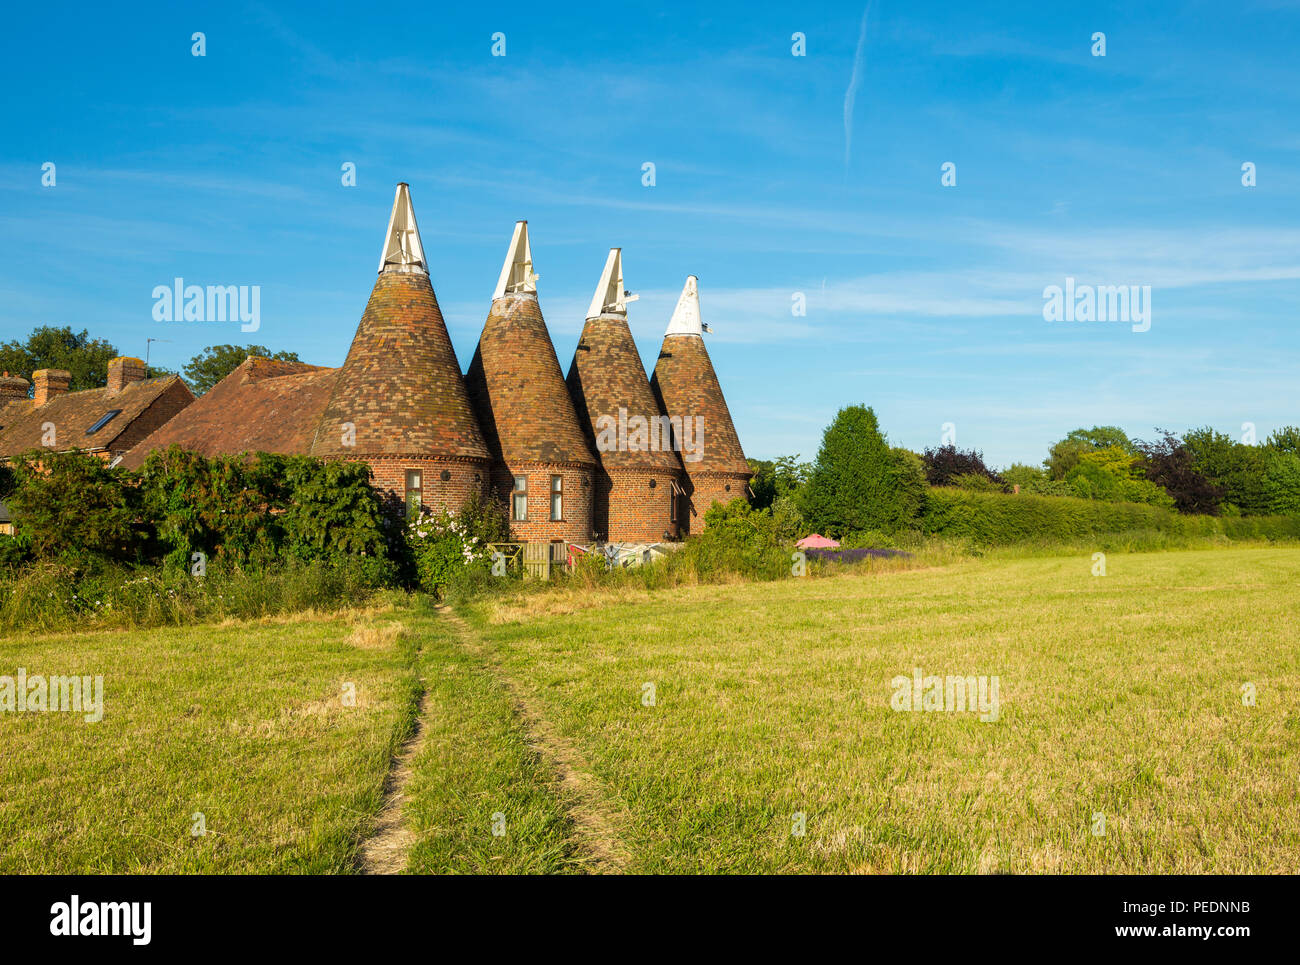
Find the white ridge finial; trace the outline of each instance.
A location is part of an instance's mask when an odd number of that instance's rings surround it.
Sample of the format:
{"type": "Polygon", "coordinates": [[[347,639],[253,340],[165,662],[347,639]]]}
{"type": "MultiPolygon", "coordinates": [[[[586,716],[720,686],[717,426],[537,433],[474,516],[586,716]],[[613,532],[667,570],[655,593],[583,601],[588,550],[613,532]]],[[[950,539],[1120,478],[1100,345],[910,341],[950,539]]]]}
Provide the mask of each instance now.
{"type": "Polygon", "coordinates": [[[698,292],[698,280],[695,275],[688,276],[666,331],[666,336],[681,335],[689,335],[702,336],[703,332],[710,331],[709,327],[702,322],[698,292]]]}
{"type": "Polygon", "coordinates": [[[606,313],[626,314],[626,303],[636,300],[640,297],[625,290],[621,260],[621,248],[611,248],[599,283],[588,311],[588,318],[594,318],[606,313]]]}
{"type": "Polygon", "coordinates": [[[528,232],[527,221],[518,221],[515,225],[514,232],[500,276],[493,297],[494,301],[508,293],[521,292],[536,293],[536,283],[539,277],[533,271],[533,267],[528,232]]]}
{"type": "Polygon", "coordinates": [[[409,192],[409,184],[398,183],[378,272],[427,272],[427,266],[409,192]]]}

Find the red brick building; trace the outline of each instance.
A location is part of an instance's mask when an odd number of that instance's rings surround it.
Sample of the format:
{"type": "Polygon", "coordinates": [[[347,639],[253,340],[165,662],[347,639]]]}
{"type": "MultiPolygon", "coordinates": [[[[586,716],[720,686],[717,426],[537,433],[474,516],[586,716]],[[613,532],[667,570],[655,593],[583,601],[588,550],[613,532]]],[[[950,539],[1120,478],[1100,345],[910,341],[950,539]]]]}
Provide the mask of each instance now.
{"type": "Polygon", "coordinates": [[[683,472],[670,434],[664,433],[660,409],[655,399],[628,324],[626,304],[637,297],[625,291],[620,249],[611,249],[566,380],[588,443],[601,461],[596,477],[594,520],[597,535],[612,542],[653,542],[679,539],[678,511],[683,472]]]}
{"type": "Polygon", "coordinates": [[[192,392],[177,375],[147,379],[145,362],[134,357],[117,357],[107,364],[107,386],[70,392],[71,374],[66,370],[43,369],[33,372],[32,393],[28,398],[29,384],[24,378],[4,374],[0,379],[0,459],[7,459],[32,450],[51,449],[57,451],[79,449],[113,462],[195,401],[192,392]]]}
{"type": "Polygon", "coordinates": [[[706,329],[701,319],[696,276],[688,277],[667,330],[650,385],[662,412],[682,422],[685,437],[681,452],[686,480],[682,518],[686,534],[704,529],[704,514],[714,502],[727,502],[741,496],[748,498],[748,483],[752,474],[745,459],[731,416],[702,337],[706,329]]]}
{"type": "Polygon", "coordinates": [[[612,251],[566,382],[539,305],[526,221],[517,224],[473,361],[463,377],[432,286],[407,184],[398,187],[377,276],[345,361],[336,369],[252,357],[181,413],[139,440],[123,464],[137,467],[152,449],[174,444],[209,455],[262,451],[364,461],[372,467],[375,485],[395,507],[456,510],[471,496],[494,496],[503,502],[519,541],[646,542],[674,539],[700,524],[707,500],[742,495],[750,475],[699,332],[684,337],[671,326],[664,344],[683,343],[674,365],[656,367],[657,384],[648,380],[627,323],[620,253],[612,251]],[[706,435],[682,433],[681,414],[702,417],[706,435]],[[643,416],[657,445],[644,445],[632,416],[643,416]],[[685,441],[685,468],[676,450],[685,441]]]}
{"type": "Polygon", "coordinates": [[[587,446],[539,305],[526,222],[517,223],[480,340],[465,381],[493,461],[493,491],[506,496],[512,536],[519,541],[590,541],[593,537],[593,477],[597,461],[587,446]]]}

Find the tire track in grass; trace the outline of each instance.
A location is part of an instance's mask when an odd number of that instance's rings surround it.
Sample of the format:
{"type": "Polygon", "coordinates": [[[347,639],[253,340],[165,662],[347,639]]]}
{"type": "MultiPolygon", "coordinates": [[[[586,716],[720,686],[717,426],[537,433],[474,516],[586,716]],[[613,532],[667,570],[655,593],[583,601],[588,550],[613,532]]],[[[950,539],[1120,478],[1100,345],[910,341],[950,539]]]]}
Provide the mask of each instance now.
{"type": "MultiPolygon", "coordinates": [[[[423,746],[427,728],[425,723],[429,709],[430,691],[424,679],[420,677],[418,699],[410,733],[394,754],[384,784],[382,805],[376,817],[373,833],[360,844],[356,861],[357,872],[366,875],[395,875],[405,871],[416,836],[404,818],[404,808],[407,798],[407,790],[413,775],[412,763],[423,746]]],[[[420,650],[417,645],[412,652],[412,667],[417,666],[420,650]]]]}
{"type": "Polygon", "coordinates": [[[562,791],[562,800],[573,822],[575,839],[584,869],[590,873],[621,874],[627,871],[630,860],[629,852],[618,829],[625,825],[625,816],[611,804],[582,753],[542,715],[538,706],[511,679],[489,646],[480,639],[465,620],[448,607],[444,606],[438,610],[452,627],[459,642],[469,653],[492,671],[506,693],[515,714],[522,724],[529,744],[554,772],[562,791]]]}

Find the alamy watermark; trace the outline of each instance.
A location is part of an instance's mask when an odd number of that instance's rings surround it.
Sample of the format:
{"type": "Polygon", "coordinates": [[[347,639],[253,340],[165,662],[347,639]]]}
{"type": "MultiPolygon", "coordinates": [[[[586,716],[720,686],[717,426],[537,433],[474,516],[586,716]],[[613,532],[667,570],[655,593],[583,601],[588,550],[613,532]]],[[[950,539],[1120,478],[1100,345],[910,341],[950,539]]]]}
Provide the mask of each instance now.
{"type": "Polygon", "coordinates": [[[1051,285],[1044,287],[1042,317],[1049,322],[1108,322],[1131,323],[1133,332],[1145,332],[1150,329],[1152,313],[1151,286],[1119,285],[1100,286],[1076,285],[1074,277],[1066,277],[1064,286],[1051,285]]]}
{"type": "Polygon", "coordinates": [[[595,420],[597,449],[601,452],[636,452],[677,450],[686,463],[700,462],[704,453],[704,416],[657,416],[628,415],[626,408],[620,407],[617,416],[601,415],[595,420]]]}
{"type": "Polygon", "coordinates": [[[260,327],[260,285],[212,286],[186,285],[183,278],[176,277],[171,286],[160,285],[151,290],[154,303],[152,314],[155,321],[241,321],[241,332],[257,332],[260,327]]]}
{"type": "Polygon", "coordinates": [[[981,722],[997,722],[999,714],[999,677],[981,675],[949,676],[925,675],[920,667],[914,669],[912,676],[898,675],[889,682],[894,691],[889,704],[896,712],[973,712],[978,710],[981,722]]]}
{"type": "Polygon", "coordinates": [[[48,676],[36,674],[29,676],[25,668],[19,667],[16,676],[0,675],[0,712],[30,713],[35,712],[82,712],[87,723],[98,723],[103,717],[103,676],[48,676]]]}

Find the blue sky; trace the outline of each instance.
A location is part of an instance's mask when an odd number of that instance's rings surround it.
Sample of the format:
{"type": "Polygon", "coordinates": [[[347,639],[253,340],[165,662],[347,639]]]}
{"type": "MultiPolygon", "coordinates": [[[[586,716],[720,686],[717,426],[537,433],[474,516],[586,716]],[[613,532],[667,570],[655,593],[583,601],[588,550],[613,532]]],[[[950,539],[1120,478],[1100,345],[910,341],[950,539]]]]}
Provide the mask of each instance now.
{"type": "Polygon", "coordinates": [[[917,449],[939,444],[944,423],[995,464],[1038,461],[1072,427],[1117,423],[1139,438],[1209,423],[1236,436],[1247,421],[1263,436],[1300,415],[1300,3],[924,3],[877,0],[869,5],[591,5],[585,8],[490,4],[457,11],[424,4],[13,6],[1,42],[0,339],[21,337],[37,324],[73,324],[139,355],[153,335],[153,362],[177,368],[208,343],[256,341],[320,364],[340,365],[372,285],[396,181],[409,181],[435,288],[463,366],[471,358],[515,219],[528,218],[542,307],[566,372],[608,247],[622,245],[632,328],[649,370],[685,275],[698,274],[709,347],[748,455],[815,454],[823,428],[843,404],[872,404],[892,442],[917,449]],[[243,336],[235,323],[154,322],[151,291],[179,275],[192,284],[261,285],[261,331],[243,336]],[[1043,321],[1043,289],[1069,276],[1083,284],[1152,286],[1152,327],[1043,321]],[[341,164],[356,164],[357,186],[341,186],[341,164]],[[940,185],[943,163],[956,164],[957,186],[940,185]],[[206,34],[206,57],[191,56],[193,32],[206,34]],[[1106,33],[1106,57],[1090,55],[1095,31],[1106,33]],[[44,162],[56,164],[57,186],[40,185],[44,162]],[[1243,162],[1256,164],[1257,186],[1241,185],[1243,162]],[[806,57],[791,56],[794,32],[806,34],[806,57]],[[506,56],[490,55],[496,31],[506,34],[506,56]],[[794,292],[805,294],[807,315],[791,315],[794,292]],[[656,185],[642,185],[644,162],[655,163],[656,185]]]}

